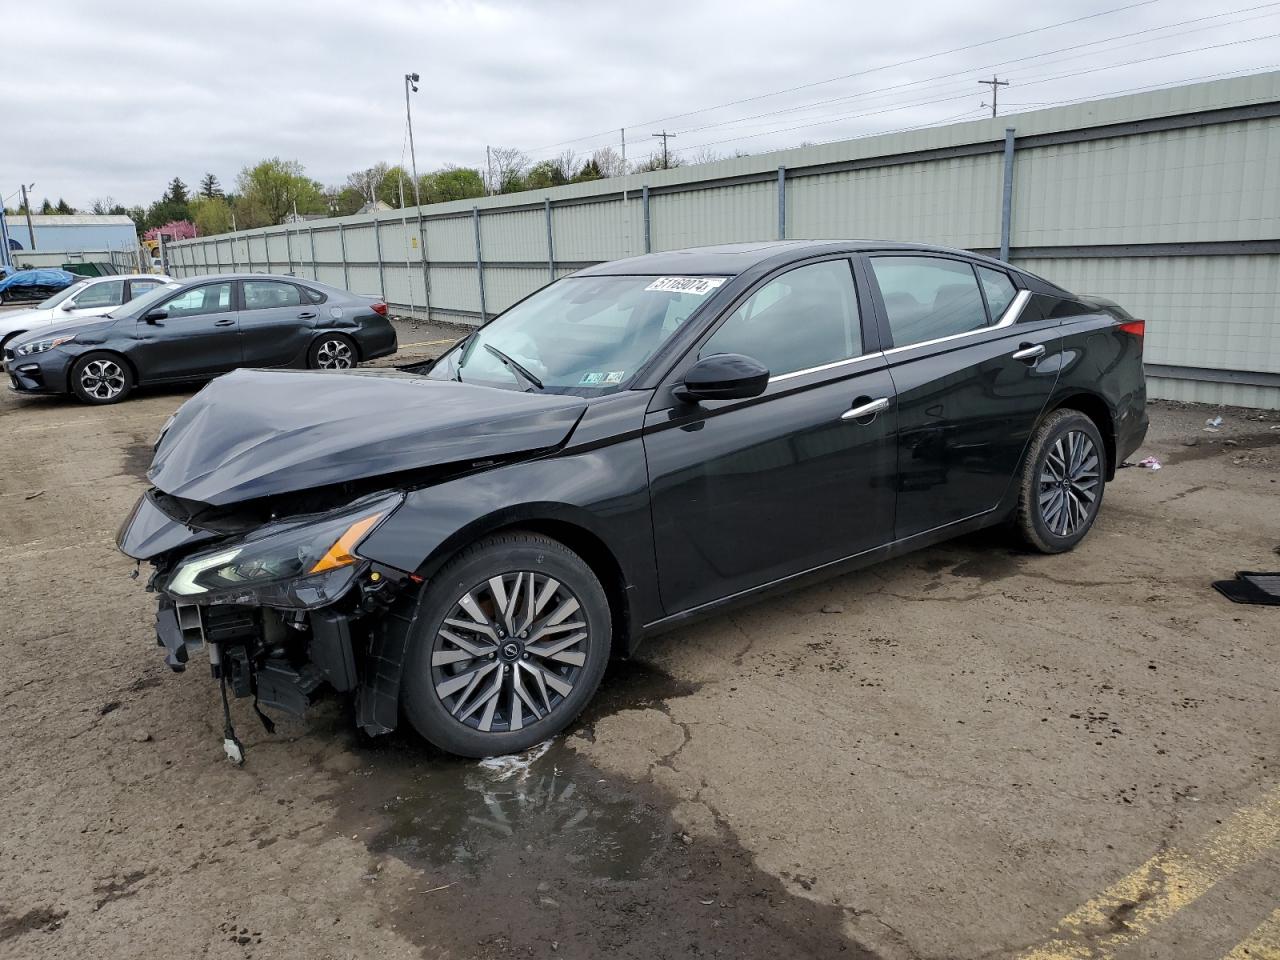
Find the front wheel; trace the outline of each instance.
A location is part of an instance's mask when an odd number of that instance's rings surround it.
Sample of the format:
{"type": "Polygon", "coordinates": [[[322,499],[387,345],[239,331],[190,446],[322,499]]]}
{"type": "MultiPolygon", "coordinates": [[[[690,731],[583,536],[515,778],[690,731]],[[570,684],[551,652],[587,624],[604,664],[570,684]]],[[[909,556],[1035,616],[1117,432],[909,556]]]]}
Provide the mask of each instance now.
{"type": "Polygon", "coordinates": [[[403,703],[407,717],[420,735],[445,751],[467,757],[495,756],[522,751],[563,730],[579,714],[598,687],[610,655],[611,619],[607,597],[597,577],[582,559],[558,541],[536,534],[518,532],[491,536],[466,549],[433,576],[424,591],[406,666],[403,703]]]}
{"type": "Polygon", "coordinates": [[[358,355],[355,343],[347,336],[340,334],[325,334],[317,339],[311,346],[308,356],[308,365],[313,369],[352,369],[358,364],[358,355]]]}
{"type": "Polygon", "coordinates": [[[71,370],[71,388],[78,399],[89,404],[108,404],[121,401],[132,391],[134,384],[133,374],[127,363],[120,357],[112,353],[101,352],[88,354],[76,361],[71,370]]]}
{"type": "Polygon", "coordinates": [[[1075,410],[1064,408],[1052,412],[1044,420],[1030,442],[1022,473],[1016,524],[1023,538],[1035,549],[1048,554],[1064,552],[1075,547],[1091,528],[1102,501],[1107,467],[1105,446],[1097,427],[1089,417],[1075,410]]]}

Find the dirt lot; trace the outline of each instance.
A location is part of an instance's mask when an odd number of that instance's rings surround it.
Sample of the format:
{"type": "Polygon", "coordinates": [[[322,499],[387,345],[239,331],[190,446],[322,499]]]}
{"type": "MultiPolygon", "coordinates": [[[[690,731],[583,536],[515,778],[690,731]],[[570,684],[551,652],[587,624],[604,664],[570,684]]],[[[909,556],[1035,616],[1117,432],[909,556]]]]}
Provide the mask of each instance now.
{"type": "MultiPolygon", "coordinates": [[[[170,675],[152,641],[152,601],[113,546],[114,531],[141,490],[155,432],[188,392],[158,391],[110,409],[0,395],[3,612],[0,616],[0,956],[148,958],[546,957],[1215,958],[1280,958],[1280,609],[1230,605],[1208,585],[1238,569],[1280,569],[1280,415],[1227,410],[1219,433],[1204,432],[1208,409],[1157,404],[1147,448],[1165,468],[1121,470],[1091,536],[1072,555],[1027,556],[998,534],[968,538],[657,639],[611,671],[599,701],[569,735],[519,762],[485,765],[442,758],[403,734],[371,742],[353,733],[348,705],[335,701],[268,737],[242,702],[233,705],[249,762],[238,770],[222,759],[218,694],[201,667],[170,675]]],[[[407,353],[433,353],[453,331],[403,327],[407,353]]]]}

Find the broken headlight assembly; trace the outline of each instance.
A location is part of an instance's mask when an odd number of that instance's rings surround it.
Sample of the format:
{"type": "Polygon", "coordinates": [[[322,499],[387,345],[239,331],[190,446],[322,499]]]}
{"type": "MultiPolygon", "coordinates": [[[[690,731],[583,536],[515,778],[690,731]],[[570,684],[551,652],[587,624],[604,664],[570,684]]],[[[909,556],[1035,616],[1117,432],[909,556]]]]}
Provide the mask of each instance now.
{"type": "Polygon", "coordinates": [[[332,514],[270,523],[240,540],[183,558],[175,567],[162,588],[175,601],[202,604],[245,604],[305,610],[327,605],[342,597],[368,563],[357,554],[358,544],[395,510],[404,497],[399,493],[371,498],[332,514]]]}

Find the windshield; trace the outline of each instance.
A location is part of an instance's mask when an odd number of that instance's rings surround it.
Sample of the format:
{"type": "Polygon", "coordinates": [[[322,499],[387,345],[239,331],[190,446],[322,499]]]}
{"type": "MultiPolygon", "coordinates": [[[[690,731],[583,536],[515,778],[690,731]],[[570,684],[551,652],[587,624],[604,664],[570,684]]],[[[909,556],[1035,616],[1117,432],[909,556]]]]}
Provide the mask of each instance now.
{"type": "Polygon", "coordinates": [[[159,300],[165,299],[182,286],[179,282],[170,282],[159,286],[115,309],[105,316],[115,319],[127,315],[141,315],[139,311],[144,312],[159,300]]]}
{"type": "Polygon", "coordinates": [[[37,305],[36,309],[49,309],[57,306],[65,300],[77,293],[88,285],[88,280],[82,280],[72,284],[43,301],[37,305]]]}
{"type": "Polygon", "coordinates": [[[453,379],[493,386],[591,397],[619,391],[649,358],[728,279],[639,276],[572,277],[553,283],[490,322],[441,358],[426,375],[433,379],[453,379]]]}

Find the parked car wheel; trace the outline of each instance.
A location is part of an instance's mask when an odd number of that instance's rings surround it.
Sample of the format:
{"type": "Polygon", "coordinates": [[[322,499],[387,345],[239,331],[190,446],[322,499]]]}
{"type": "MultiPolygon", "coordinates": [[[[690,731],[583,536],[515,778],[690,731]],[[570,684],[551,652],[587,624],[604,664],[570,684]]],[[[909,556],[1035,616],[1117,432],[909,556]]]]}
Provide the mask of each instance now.
{"type": "Polygon", "coordinates": [[[430,580],[420,601],[420,615],[411,642],[404,686],[404,711],[419,734],[445,751],[468,757],[502,755],[524,750],[563,730],[577,716],[596,691],[610,656],[611,618],[607,597],[597,577],[582,559],[560,542],[532,533],[508,533],[485,538],[460,553],[430,580]]]}
{"type": "Polygon", "coordinates": [[[134,384],[133,374],[128,364],[119,355],[103,352],[95,352],[81,357],[74,365],[71,372],[71,387],[77,398],[86,403],[95,404],[108,404],[121,401],[132,391],[134,384]]]}
{"type": "Polygon", "coordinates": [[[1102,501],[1107,467],[1105,446],[1097,427],[1090,418],[1076,410],[1060,409],[1049,414],[1031,439],[1022,472],[1016,523],[1023,538],[1038,551],[1049,554],[1064,552],[1075,547],[1090,530],[1102,501]]]}
{"type": "Polygon", "coordinates": [[[343,334],[327,334],[318,338],[312,345],[309,352],[308,365],[314,369],[352,369],[358,364],[358,354],[355,342],[343,334]]]}

